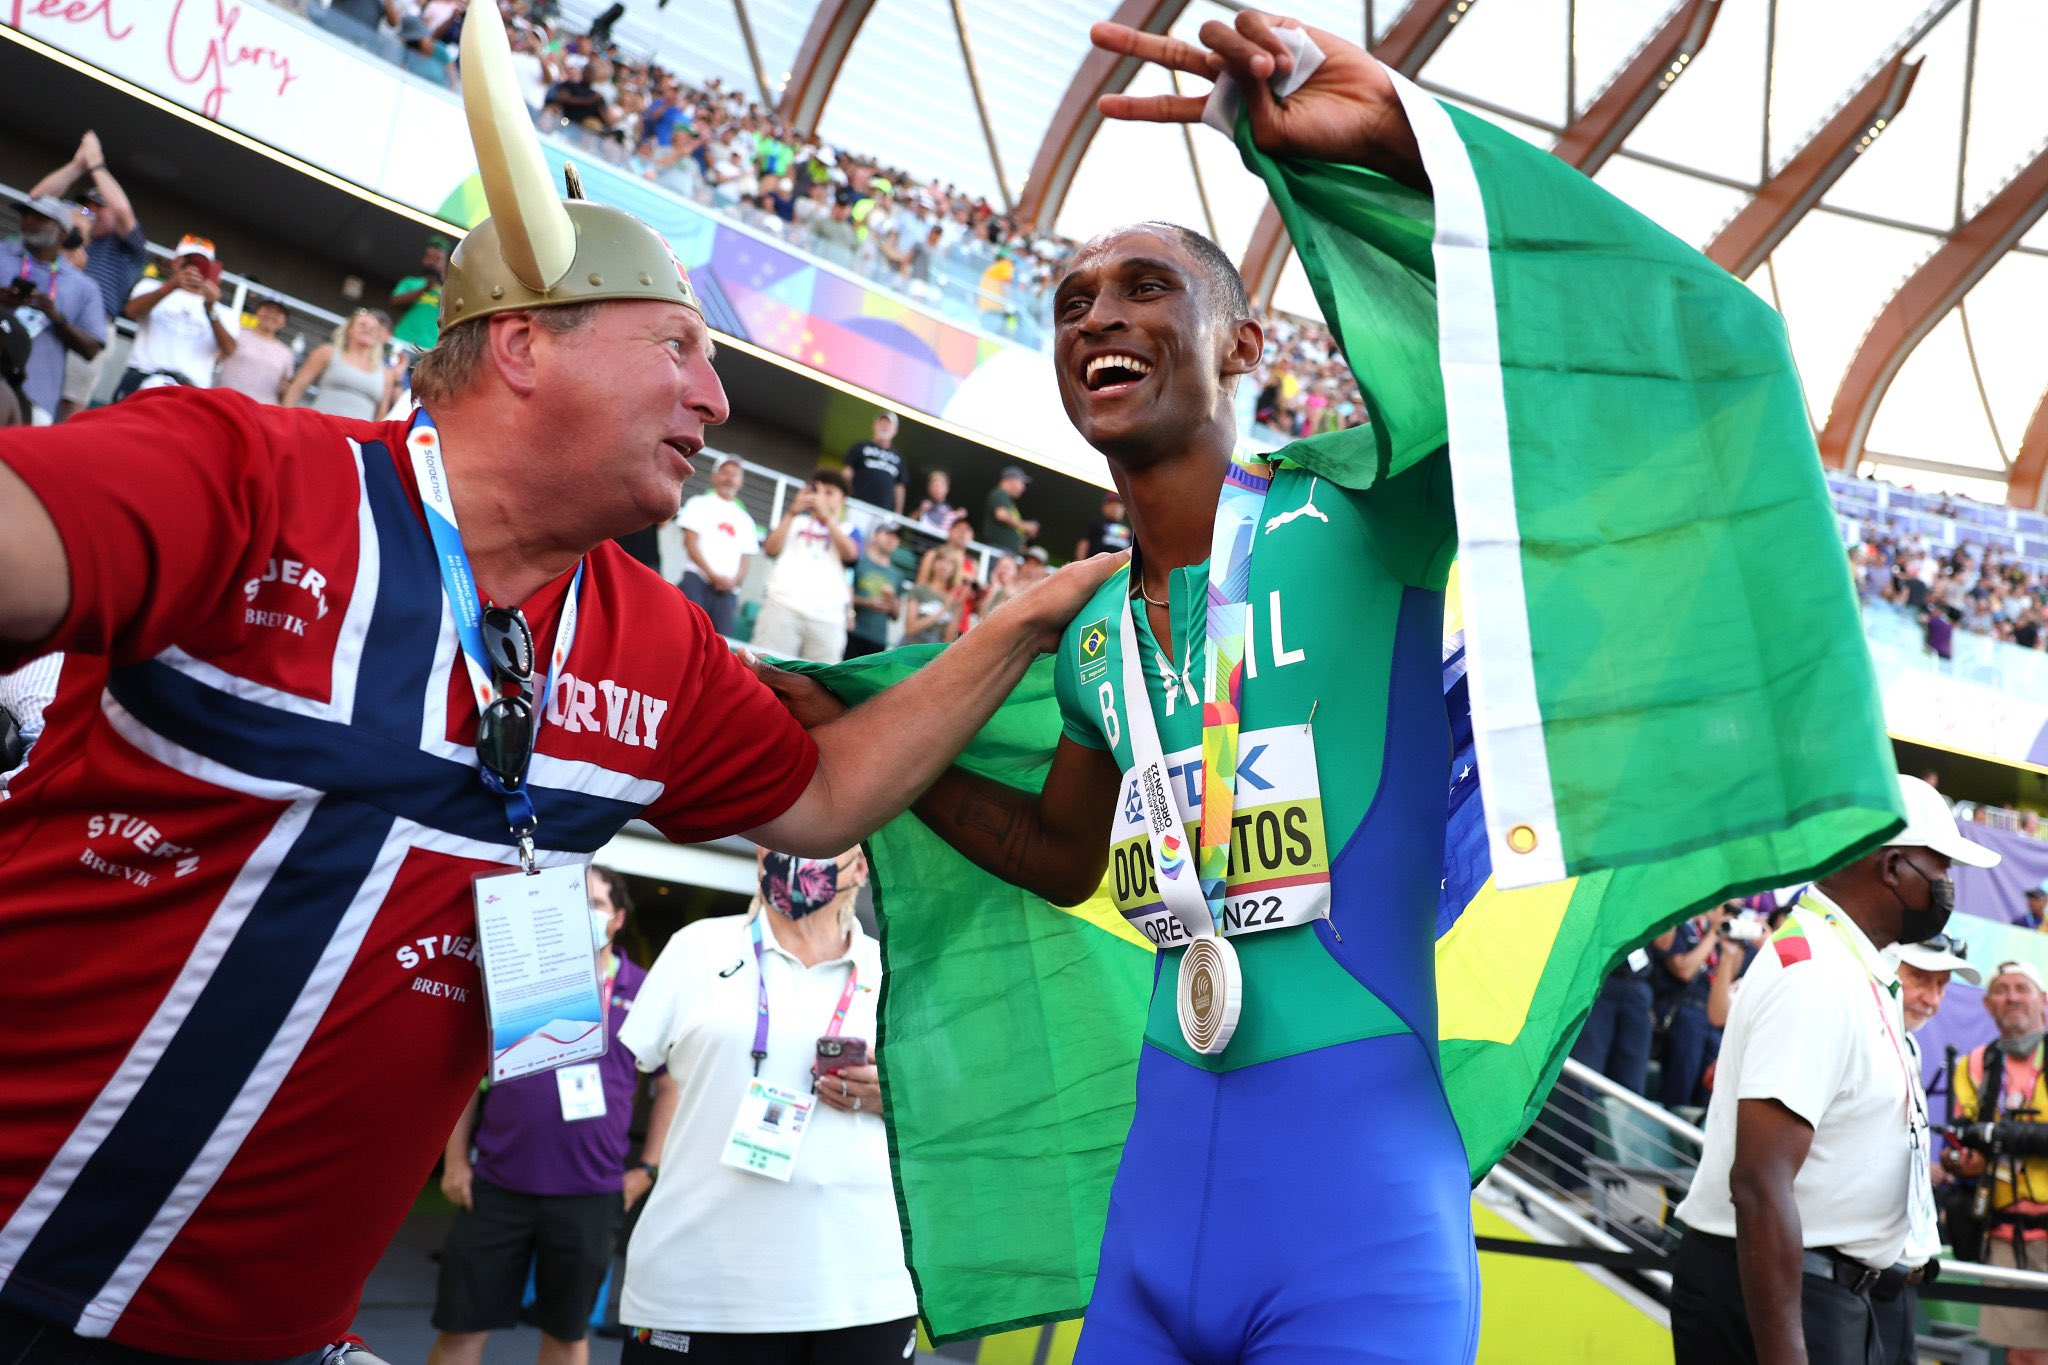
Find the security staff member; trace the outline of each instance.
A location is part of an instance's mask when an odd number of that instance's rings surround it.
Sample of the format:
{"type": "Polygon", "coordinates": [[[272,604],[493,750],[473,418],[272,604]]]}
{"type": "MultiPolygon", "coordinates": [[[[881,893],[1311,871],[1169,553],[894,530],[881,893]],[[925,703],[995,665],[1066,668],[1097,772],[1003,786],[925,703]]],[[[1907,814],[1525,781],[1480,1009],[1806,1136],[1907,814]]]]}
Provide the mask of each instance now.
{"type": "MultiPolygon", "coordinates": [[[[1730,1015],[1696,1178],[1677,1214],[1687,1228],[1672,1271],[1671,1323],[1678,1364],[1886,1362],[1875,1299],[1891,1304],[1938,1250],[1928,1162],[1929,1128],[1923,1096],[1911,1070],[1897,975],[1881,951],[1899,941],[1924,941],[1942,929],[1954,905],[1950,865],[1995,866],[1999,855],[1964,839],[1941,797],[1922,780],[1899,778],[1907,825],[1890,843],[1825,877],[1802,898],[1748,972],[1730,1015]]],[[[1894,1359],[1911,1359],[1909,1341],[1896,1345],[1894,1359]]]]}
{"type": "MultiPolygon", "coordinates": [[[[1999,1038],[1972,1051],[1954,1077],[1953,1109],[1959,1121],[1996,1121],[2007,1118],[2048,1123],[2048,1083],[2043,1080],[2043,1032],[2048,1003],[2041,972],[2030,962],[2010,961],[1999,964],[1985,990],[1984,1005],[1998,1026],[1999,1038]]],[[[2004,1158],[1996,1162],[1984,1257],[1991,1264],[2037,1270],[2048,1268],[2048,1157],[2004,1158]]],[[[1980,1313],[1979,1336],[2007,1348],[2008,1365],[2048,1365],[2048,1312],[1988,1305],[1980,1313]]],[[[1958,1178],[1975,1179],[1984,1176],[1989,1166],[1985,1155],[1951,1146],[1943,1154],[1943,1165],[1958,1178]]]]}

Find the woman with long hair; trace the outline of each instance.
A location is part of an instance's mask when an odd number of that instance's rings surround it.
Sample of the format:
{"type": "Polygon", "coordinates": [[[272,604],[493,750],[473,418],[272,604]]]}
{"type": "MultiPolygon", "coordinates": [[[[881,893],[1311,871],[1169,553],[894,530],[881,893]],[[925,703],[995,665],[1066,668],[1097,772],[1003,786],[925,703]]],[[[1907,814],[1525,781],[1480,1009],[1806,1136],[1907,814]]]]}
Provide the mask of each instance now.
{"type": "Polygon", "coordinates": [[[318,391],[307,407],[336,416],[374,421],[390,410],[398,383],[398,370],[384,362],[382,351],[389,332],[379,314],[369,308],[359,308],[334,330],[331,340],[313,350],[287,388],[282,406],[300,407],[308,388],[318,383],[318,391]]]}

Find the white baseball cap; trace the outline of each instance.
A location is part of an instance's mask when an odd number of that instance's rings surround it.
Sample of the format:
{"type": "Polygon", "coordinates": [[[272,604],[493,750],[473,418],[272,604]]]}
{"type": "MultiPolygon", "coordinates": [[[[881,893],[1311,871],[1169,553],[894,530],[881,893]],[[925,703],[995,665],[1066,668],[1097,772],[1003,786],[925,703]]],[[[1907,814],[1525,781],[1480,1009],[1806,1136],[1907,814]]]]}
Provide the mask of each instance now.
{"type": "Polygon", "coordinates": [[[2044,979],[2040,970],[2030,962],[2022,960],[2010,960],[2000,963],[1991,976],[1992,982],[2005,975],[2018,975],[2030,981],[2037,989],[2048,993],[2048,983],[2044,983],[2044,979]]]}
{"type": "Polygon", "coordinates": [[[1905,827],[1889,841],[1887,846],[1926,847],[1949,858],[1955,863],[1978,868],[1995,868],[2001,861],[2001,855],[1993,850],[1964,838],[1947,804],[1933,787],[1922,779],[1901,774],[1898,778],[1906,819],[1905,827]]]}
{"type": "Polygon", "coordinates": [[[1953,951],[1947,938],[1927,942],[1894,944],[1885,952],[1895,963],[1906,963],[1928,972],[1951,971],[1972,986],[1982,985],[1982,974],[1968,963],[1966,959],[1953,951]]]}

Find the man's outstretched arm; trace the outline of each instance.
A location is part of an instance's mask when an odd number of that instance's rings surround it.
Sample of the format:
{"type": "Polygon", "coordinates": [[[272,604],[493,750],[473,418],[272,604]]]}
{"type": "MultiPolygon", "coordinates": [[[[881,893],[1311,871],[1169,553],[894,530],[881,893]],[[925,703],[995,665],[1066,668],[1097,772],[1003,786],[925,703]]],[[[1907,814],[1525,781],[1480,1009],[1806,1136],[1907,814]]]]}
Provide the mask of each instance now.
{"type": "Polygon", "coordinates": [[[20,477],[0,462],[0,651],[41,642],[57,629],[70,605],[69,561],[57,528],[41,501],[20,477]]]}
{"type": "MultiPolygon", "coordinates": [[[[1107,857],[1108,838],[1119,775],[1113,756],[1062,737],[1041,794],[1026,791],[954,766],[946,768],[910,808],[937,835],[982,870],[1063,906],[1086,899],[1100,884],[1107,857]]],[[[851,710],[814,679],[756,663],[756,673],[813,734],[851,710]]]]}
{"type": "Polygon", "coordinates": [[[1037,655],[1051,650],[1068,621],[1127,556],[1102,555],[1068,567],[1020,593],[909,678],[851,710],[824,721],[793,706],[820,750],[817,770],[797,802],[776,819],[746,833],[760,844],[802,856],[832,857],[868,836],[925,794],[1004,701],[1037,655]]]}

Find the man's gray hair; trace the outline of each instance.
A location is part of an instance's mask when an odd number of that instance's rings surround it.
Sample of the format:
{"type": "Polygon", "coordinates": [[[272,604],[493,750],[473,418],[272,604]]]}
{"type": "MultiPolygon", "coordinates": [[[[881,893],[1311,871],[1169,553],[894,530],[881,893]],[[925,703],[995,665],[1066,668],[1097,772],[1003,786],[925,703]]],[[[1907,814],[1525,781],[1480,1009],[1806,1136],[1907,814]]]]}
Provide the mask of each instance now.
{"type": "MultiPolygon", "coordinates": [[[[488,354],[488,328],[492,315],[469,319],[443,332],[433,348],[423,353],[414,364],[411,382],[415,399],[425,407],[447,402],[470,390],[479,380],[488,354]]],[[[589,325],[601,303],[592,301],[529,310],[536,323],[555,336],[564,335],[589,325]]]]}

